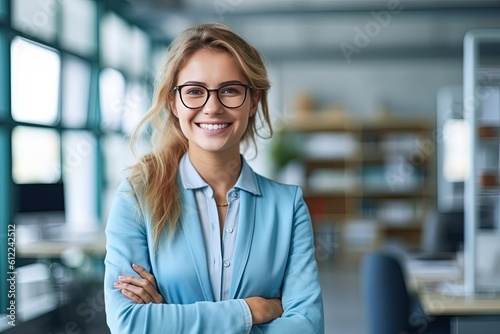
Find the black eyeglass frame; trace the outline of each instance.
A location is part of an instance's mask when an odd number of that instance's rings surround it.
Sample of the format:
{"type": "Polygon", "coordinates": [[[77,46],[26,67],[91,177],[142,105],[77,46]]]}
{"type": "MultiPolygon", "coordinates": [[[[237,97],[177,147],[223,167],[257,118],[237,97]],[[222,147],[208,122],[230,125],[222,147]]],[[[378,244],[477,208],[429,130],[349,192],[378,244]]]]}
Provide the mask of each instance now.
{"type": "Polygon", "coordinates": [[[240,83],[233,83],[227,84],[222,86],[217,89],[209,89],[203,85],[197,84],[188,84],[175,86],[172,91],[179,91],[179,94],[181,101],[186,108],[191,109],[198,109],[204,107],[208,101],[210,97],[210,92],[215,92],[219,102],[225,107],[230,109],[234,109],[238,108],[242,106],[246,100],[247,94],[248,89],[253,89],[252,85],[248,85],[240,83]],[[191,107],[187,106],[182,97],[181,89],[188,86],[192,86],[199,87],[204,89],[208,92],[207,97],[205,101],[201,106],[197,107],[191,107]],[[219,91],[224,88],[229,86],[240,86],[244,88],[245,92],[244,97],[240,105],[234,107],[230,107],[224,104],[220,98],[219,91]]]}

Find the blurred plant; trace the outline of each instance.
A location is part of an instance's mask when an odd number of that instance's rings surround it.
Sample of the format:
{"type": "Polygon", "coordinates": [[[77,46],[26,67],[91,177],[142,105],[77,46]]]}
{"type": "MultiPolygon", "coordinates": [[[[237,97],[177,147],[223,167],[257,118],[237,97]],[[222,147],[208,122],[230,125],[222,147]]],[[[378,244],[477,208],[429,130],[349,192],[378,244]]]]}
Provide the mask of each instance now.
{"type": "Polygon", "coordinates": [[[281,131],[276,133],[276,134],[271,142],[270,153],[273,164],[276,171],[280,170],[288,163],[293,160],[301,158],[300,142],[299,144],[291,135],[288,135],[284,132],[281,131]]]}

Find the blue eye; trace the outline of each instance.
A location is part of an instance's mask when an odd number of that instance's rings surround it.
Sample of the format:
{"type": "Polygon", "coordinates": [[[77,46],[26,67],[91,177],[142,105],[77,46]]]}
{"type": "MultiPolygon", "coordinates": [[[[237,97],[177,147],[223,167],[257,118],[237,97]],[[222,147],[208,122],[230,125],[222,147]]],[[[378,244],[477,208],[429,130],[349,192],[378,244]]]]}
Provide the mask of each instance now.
{"type": "Polygon", "coordinates": [[[204,95],[205,93],[206,92],[202,89],[198,88],[186,87],[185,93],[191,95],[204,95]]]}
{"type": "Polygon", "coordinates": [[[240,86],[225,86],[227,87],[222,87],[220,94],[225,95],[235,95],[242,94],[242,89],[244,89],[240,86]]]}

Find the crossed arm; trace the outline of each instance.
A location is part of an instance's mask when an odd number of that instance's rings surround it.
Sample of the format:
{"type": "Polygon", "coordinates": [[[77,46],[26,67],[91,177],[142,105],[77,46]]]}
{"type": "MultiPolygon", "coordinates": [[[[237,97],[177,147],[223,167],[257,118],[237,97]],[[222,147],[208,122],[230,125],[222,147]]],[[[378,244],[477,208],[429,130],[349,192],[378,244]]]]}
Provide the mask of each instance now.
{"type": "Polygon", "coordinates": [[[185,304],[167,304],[159,292],[156,282],[152,274],[149,256],[147,234],[143,216],[137,214],[138,201],[130,193],[130,186],[124,186],[120,190],[111,212],[106,229],[107,241],[105,288],[107,321],[112,333],[145,333],[169,331],[175,333],[221,332],[246,333],[250,330],[249,325],[254,324],[251,329],[252,333],[273,333],[277,332],[298,333],[323,333],[323,314],[320,288],[314,256],[310,218],[300,192],[295,195],[295,220],[286,272],[282,283],[280,300],[266,299],[259,296],[217,302],[205,301],[192,301],[185,304]],[[141,265],[134,268],[131,263],[141,265]]]}
{"type": "MultiPolygon", "coordinates": [[[[134,276],[124,275],[120,275],[117,282],[114,283],[115,288],[120,289],[124,296],[138,304],[145,304],[152,303],[161,304],[165,302],[158,290],[154,276],[142,267],[136,264],[132,264],[132,267],[136,273],[140,275],[140,278],[134,276]]],[[[260,297],[252,297],[244,299],[250,309],[252,316],[252,324],[257,325],[269,322],[281,316],[283,312],[282,304],[280,299],[268,299],[260,297]]]]}

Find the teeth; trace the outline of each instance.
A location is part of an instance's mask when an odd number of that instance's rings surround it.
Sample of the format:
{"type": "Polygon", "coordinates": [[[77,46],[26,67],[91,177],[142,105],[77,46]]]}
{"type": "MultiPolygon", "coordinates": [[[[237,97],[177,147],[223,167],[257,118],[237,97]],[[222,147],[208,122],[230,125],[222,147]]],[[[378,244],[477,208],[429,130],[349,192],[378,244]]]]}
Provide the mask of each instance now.
{"type": "Polygon", "coordinates": [[[207,130],[217,130],[225,128],[230,124],[208,124],[202,123],[201,122],[200,127],[207,130]]]}

